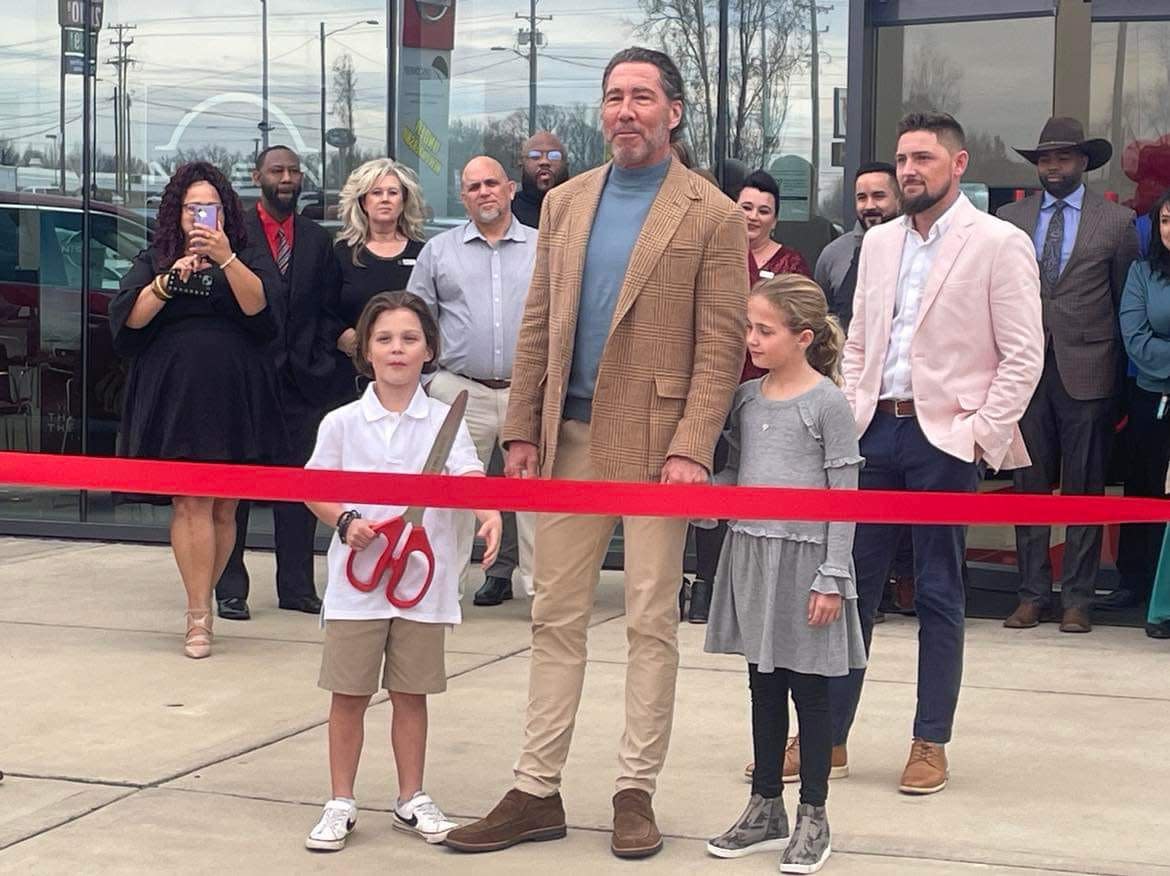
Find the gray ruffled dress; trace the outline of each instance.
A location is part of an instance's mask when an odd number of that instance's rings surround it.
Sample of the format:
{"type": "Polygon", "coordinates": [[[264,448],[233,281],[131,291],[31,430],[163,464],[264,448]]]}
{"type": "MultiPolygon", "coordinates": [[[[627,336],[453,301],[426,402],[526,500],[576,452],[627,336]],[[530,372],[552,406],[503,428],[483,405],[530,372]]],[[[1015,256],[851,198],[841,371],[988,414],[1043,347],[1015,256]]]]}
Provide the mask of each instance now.
{"type": "MultiPolygon", "coordinates": [[[[781,668],[805,674],[839,676],[866,665],[852,561],[852,548],[855,524],[767,520],[730,520],[717,571],[705,642],[707,652],[740,654],[764,673],[781,668]],[[843,596],[842,616],[831,625],[816,628],[808,624],[808,604],[812,591],[843,596]]],[[[730,451],[727,467],[713,479],[718,484],[857,489],[861,463],[855,421],[842,391],[827,377],[811,389],[789,400],[770,400],[762,396],[760,379],[741,384],[734,398],[726,436],[730,451]]]]}

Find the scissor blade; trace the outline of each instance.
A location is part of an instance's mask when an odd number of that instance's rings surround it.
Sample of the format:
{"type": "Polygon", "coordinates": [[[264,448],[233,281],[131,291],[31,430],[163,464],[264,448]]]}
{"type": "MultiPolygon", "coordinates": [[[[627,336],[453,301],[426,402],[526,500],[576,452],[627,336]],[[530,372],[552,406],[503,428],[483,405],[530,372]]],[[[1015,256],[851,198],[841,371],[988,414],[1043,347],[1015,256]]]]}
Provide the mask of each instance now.
{"type": "Polygon", "coordinates": [[[447,414],[435,439],[427,459],[422,470],[421,474],[437,474],[442,472],[448,459],[462,421],[467,403],[468,395],[467,391],[463,390],[458,393],[447,414]]]}

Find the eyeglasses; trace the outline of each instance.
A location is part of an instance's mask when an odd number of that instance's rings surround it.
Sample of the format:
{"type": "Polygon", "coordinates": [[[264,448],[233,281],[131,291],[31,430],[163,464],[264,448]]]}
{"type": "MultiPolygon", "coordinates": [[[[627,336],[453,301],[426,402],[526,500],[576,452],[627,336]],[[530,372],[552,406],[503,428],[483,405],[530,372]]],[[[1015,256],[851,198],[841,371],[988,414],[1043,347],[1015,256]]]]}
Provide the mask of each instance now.
{"type": "Polygon", "coordinates": [[[563,159],[563,152],[560,150],[540,150],[534,149],[528,151],[527,158],[533,160],[539,160],[542,156],[546,156],[551,161],[557,161],[563,159]]]}
{"type": "Polygon", "coordinates": [[[219,208],[223,205],[217,202],[212,203],[191,203],[185,204],[181,207],[187,214],[193,217],[199,215],[200,211],[209,207],[219,208]]]}

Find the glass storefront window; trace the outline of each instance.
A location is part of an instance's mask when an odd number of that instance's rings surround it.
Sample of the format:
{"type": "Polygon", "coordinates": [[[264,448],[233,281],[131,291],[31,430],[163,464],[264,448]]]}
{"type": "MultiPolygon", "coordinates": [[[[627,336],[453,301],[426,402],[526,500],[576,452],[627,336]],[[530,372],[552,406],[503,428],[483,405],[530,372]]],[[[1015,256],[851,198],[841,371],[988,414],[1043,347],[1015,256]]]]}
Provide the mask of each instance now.
{"type": "Polygon", "coordinates": [[[955,116],[965,128],[972,161],[964,179],[980,206],[993,210],[1016,195],[1016,190],[1036,187],[1036,170],[1013,151],[1014,146],[1033,144],[1045,120],[1052,114],[1055,18],[952,22],[880,28],[878,32],[875,159],[893,161],[897,122],[905,112],[926,110],[945,111],[955,116]]]}
{"type": "Polygon", "coordinates": [[[1091,185],[1140,213],[1148,212],[1154,201],[1170,187],[1170,21],[1124,21],[1120,22],[1095,22],[1092,27],[1092,45],[1089,136],[1105,137],[1113,144],[1113,159],[1090,176],[1091,185]]]}

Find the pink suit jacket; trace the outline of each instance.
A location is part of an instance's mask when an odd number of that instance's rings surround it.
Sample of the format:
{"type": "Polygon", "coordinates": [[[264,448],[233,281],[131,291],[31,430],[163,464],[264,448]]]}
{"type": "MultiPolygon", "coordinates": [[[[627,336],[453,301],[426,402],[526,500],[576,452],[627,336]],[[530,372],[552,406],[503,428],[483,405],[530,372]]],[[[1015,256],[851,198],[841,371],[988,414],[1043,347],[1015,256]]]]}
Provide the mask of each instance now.
{"type": "MultiPolygon", "coordinates": [[[[932,445],[961,460],[976,461],[978,450],[991,469],[1017,469],[1031,464],[1018,425],[1040,378],[1044,357],[1039,270],[1032,240],[1014,225],[981,212],[961,196],[928,276],[910,347],[912,394],[920,427],[932,445]]],[[[852,321],[843,356],[845,391],[855,416],[859,433],[863,435],[873,418],[881,389],[883,366],[890,340],[900,265],[907,227],[901,219],[870,229],[863,238],[852,321]]]]}

